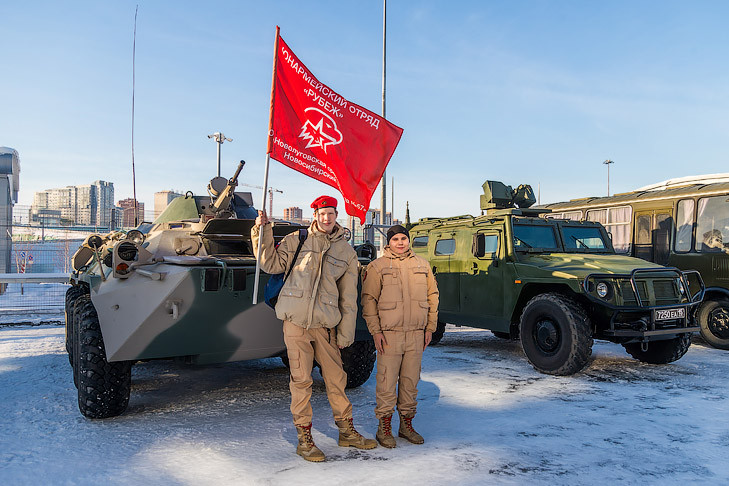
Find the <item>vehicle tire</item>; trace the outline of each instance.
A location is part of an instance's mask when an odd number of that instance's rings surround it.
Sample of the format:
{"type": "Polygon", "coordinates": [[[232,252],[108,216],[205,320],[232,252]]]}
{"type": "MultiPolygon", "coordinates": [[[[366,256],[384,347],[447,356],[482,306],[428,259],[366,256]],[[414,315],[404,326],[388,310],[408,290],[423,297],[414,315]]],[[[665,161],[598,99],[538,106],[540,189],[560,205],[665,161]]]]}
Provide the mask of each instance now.
{"type": "Polygon", "coordinates": [[[343,368],[347,375],[347,381],[346,388],[355,388],[360,386],[368,380],[373,370],[376,359],[376,348],[372,339],[368,339],[363,341],[356,341],[348,347],[341,350],[343,368]]]}
{"type": "Polygon", "coordinates": [[[498,338],[506,340],[512,340],[511,334],[507,332],[491,331],[493,335],[497,337],[498,338]]]}
{"type": "Polygon", "coordinates": [[[433,333],[431,341],[429,345],[431,346],[436,345],[440,343],[444,335],[445,331],[446,323],[441,321],[438,321],[436,329],[433,333]]]}
{"type": "Polygon", "coordinates": [[[657,341],[652,341],[648,343],[648,349],[642,352],[641,343],[631,343],[622,345],[626,351],[634,358],[642,362],[653,364],[666,364],[680,359],[688,350],[691,344],[691,333],[684,333],[672,339],[657,341]]]}
{"type": "Polygon", "coordinates": [[[73,312],[75,303],[78,297],[87,293],[85,288],[81,286],[70,286],[67,290],[65,297],[65,345],[69,360],[69,364],[73,367],[74,363],[73,354],[73,345],[72,341],[74,332],[73,323],[73,312]]]}
{"type": "Polygon", "coordinates": [[[119,415],[125,411],[129,401],[131,386],[131,361],[126,361],[109,363],[106,358],[103,340],[97,313],[89,295],[84,295],[77,298],[75,327],[76,331],[76,354],[75,358],[78,378],[78,402],[80,411],[84,416],[94,419],[113,417],[119,415]]]}
{"type": "Polygon", "coordinates": [[[729,349],[729,300],[722,298],[714,300],[705,300],[698,309],[696,314],[696,318],[700,327],[700,333],[702,337],[707,343],[716,348],[725,350],[729,349]]]}
{"type": "Polygon", "coordinates": [[[569,375],[579,372],[589,363],[593,343],[591,323],[584,310],[578,303],[566,296],[554,292],[534,296],[525,306],[520,319],[520,337],[523,350],[533,367],[543,373],[554,375],[569,375]]]}

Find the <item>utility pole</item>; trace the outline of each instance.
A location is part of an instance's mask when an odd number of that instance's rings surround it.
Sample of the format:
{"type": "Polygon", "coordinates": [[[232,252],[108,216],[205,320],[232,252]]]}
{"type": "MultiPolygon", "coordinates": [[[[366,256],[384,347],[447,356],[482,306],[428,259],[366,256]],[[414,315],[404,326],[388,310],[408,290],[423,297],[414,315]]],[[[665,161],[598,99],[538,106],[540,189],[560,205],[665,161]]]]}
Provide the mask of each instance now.
{"type": "MultiPolygon", "coordinates": [[[[382,117],[386,119],[386,0],[383,0],[383,34],[382,67],[382,117]]],[[[386,211],[386,170],[382,173],[381,190],[380,221],[380,225],[385,225],[386,211]]],[[[386,237],[381,231],[380,233],[380,252],[382,252],[387,244],[386,237]]]]}
{"type": "Polygon", "coordinates": [[[609,198],[610,194],[610,164],[614,163],[615,162],[609,159],[608,159],[603,162],[604,165],[607,165],[607,195],[609,198]]]}
{"type": "Polygon", "coordinates": [[[220,177],[221,171],[221,146],[225,141],[232,142],[232,139],[226,138],[222,132],[214,132],[216,133],[206,136],[210,139],[213,138],[218,145],[217,148],[217,176],[220,177]]]}

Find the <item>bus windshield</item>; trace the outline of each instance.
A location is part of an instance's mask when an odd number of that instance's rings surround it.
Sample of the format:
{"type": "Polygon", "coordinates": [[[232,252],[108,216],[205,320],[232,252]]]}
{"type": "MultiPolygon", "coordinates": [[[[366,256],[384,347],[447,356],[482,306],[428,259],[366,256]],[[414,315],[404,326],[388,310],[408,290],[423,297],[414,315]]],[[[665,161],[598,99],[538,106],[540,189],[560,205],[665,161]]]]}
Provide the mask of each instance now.
{"type": "Polygon", "coordinates": [[[603,239],[601,231],[596,227],[572,226],[566,225],[562,227],[562,233],[565,251],[569,252],[574,250],[579,251],[585,251],[594,250],[603,251],[608,250],[608,246],[603,239]]]}

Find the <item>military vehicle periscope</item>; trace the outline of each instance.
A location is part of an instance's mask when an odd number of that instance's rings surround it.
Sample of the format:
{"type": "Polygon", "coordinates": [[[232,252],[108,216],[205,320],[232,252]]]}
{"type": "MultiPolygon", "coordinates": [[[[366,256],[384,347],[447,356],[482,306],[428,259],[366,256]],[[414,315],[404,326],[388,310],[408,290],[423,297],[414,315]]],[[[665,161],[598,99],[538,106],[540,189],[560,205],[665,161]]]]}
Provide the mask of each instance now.
{"type": "MultiPolygon", "coordinates": [[[[256,262],[249,233],[257,215],[250,192],[234,192],[244,165],[242,160],[230,180],[217,176],[207,185],[209,196],[195,196],[190,192],[173,200],[153,223],[142,223],[137,229],[89,235],[72,257],[71,286],[66,293],[66,346],[78,395],[79,408],[84,417],[103,418],[119,415],[126,410],[130,398],[132,366],[136,361],[171,358],[189,364],[217,363],[279,356],[285,358],[282,323],[263,301],[263,291],[268,275],[262,274],[258,305],[251,305],[256,262]]],[[[369,378],[375,359],[375,349],[363,320],[359,314],[354,345],[341,351],[349,387],[359,386],[369,378]]],[[[274,237],[276,242],[301,226],[285,222],[274,222],[274,237]]]]}

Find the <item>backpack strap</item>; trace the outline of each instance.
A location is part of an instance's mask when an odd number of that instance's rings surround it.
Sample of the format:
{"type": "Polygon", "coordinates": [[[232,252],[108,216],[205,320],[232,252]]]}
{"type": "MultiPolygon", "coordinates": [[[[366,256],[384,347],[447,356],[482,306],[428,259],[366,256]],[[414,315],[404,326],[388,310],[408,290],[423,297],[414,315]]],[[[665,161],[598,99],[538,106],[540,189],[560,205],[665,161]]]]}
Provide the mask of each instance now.
{"type": "Polygon", "coordinates": [[[290,274],[297,259],[304,242],[308,236],[308,230],[305,228],[299,230],[299,243],[293,259],[291,264],[284,278],[284,283],[290,274]]]}

